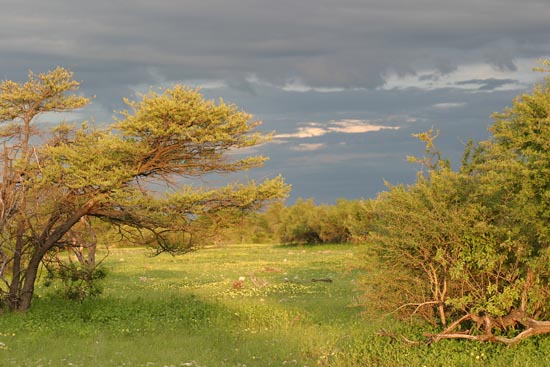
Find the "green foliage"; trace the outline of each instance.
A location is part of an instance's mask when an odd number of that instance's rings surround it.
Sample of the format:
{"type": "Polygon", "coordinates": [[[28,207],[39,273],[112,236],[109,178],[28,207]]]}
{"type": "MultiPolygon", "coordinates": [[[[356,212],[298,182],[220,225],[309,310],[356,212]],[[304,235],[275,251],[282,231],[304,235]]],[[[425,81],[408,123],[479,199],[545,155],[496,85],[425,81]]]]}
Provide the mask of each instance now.
{"type": "Polygon", "coordinates": [[[47,73],[35,74],[31,71],[28,75],[28,81],[22,84],[8,80],[0,82],[0,121],[7,122],[13,121],[13,124],[3,125],[8,127],[3,130],[3,136],[11,135],[10,130],[17,127],[20,120],[25,120],[29,118],[33,118],[36,114],[48,112],[59,112],[70,111],[84,106],[90,102],[87,98],[73,94],[66,95],[67,92],[77,91],[80,83],[72,79],[72,73],[61,67],[57,68],[47,73]]]}
{"type": "Polygon", "coordinates": [[[65,264],[61,263],[55,268],[47,268],[47,274],[43,282],[44,286],[58,288],[55,283],[60,282],[59,293],[67,299],[81,301],[86,298],[99,296],[103,291],[103,285],[101,281],[107,276],[107,272],[105,268],[100,266],[85,266],[79,263],[71,263],[65,264]]]}
{"type": "Polygon", "coordinates": [[[466,269],[459,269],[461,262],[457,261],[461,256],[460,248],[469,246],[464,236],[466,230],[482,231],[475,226],[477,207],[464,204],[468,197],[468,182],[449,170],[445,169],[441,171],[432,171],[427,179],[420,177],[415,185],[409,187],[397,186],[382,194],[367,207],[372,219],[367,225],[370,231],[369,238],[375,252],[383,261],[383,274],[375,281],[383,283],[381,287],[371,288],[384,300],[378,304],[393,310],[398,309],[403,304],[409,304],[408,308],[402,308],[406,312],[416,312],[431,320],[434,316],[434,311],[443,306],[455,288],[452,284],[456,282],[457,292],[461,289],[461,277],[466,269]]]}
{"type": "Polygon", "coordinates": [[[320,234],[320,213],[316,208],[312,199],[305,200],[299,199],[294,205],[288,208],[285,213],[279,229],[278,235],[281,242],[286,243],[312,244],[313,243],[321,243],[320,234]]]}
{"type": "Polygon", "coordinates": [[[495,330],[506,330],[524,322],[512,316],[516,310],[535,318],[550,318],[550,271],[547,266],[550,249],[549,214],[550,178],[550,78],[546,79],[529,94],[524,94],[516,98],[512,106],[494,115],[494,124],[490,129],[493,134],[490,140],[467,146],[462,168],[455,173],[436,151],[433,142],[437,135],[432,131],[416,136],[426,143],[428,158],[416,159],[429,169],[414,185],[392,187],[365,207],[366,215],[372,219],[365,226],[373,252],[382,262],[382,274],[367,281],[368,297],[380,300],[381,305],[404,315],[419,314],[434,324],[446,324],[467,314],[490,337],[495,330]]]}
{"type": "Polygon", "coordinates": [[[72,79],[72,74],[62,67],[38,76],[30,72],[28,82],[22,84],[10,81],[0,83],[0,137],[3,143],[0,160],[0,301],[12,309],[25,310],[29,308],[40,263],[53,248],[82,247],[76,239],[74,227],[83,219],[91,217],[109,224],[126,240],[141,243],[148,240],[156,245],[156,251],[185,252],[200,242],[200,236],[207,232],[201,224],[207,223],[204,218],[217,223],[228,213],[254,211],[271,201],[286,197],[290,189],[281,176],[260,183],[252,182],[208,189],[182,184],[184,178],[192,178],[214,173],[235,172],[261,166],[266,158],[255,156],[238,159],[228,153],[264,142],[271,137],[254,131],[259,124],[252,116],[225,102],[206,101],[198,91],[179,86],[157,93],[151,91],[138,101],[125,100],[128,106],[111,125],[94,126],[84,123],[78,126],[62,122],[47,132],[40,132],[37,126],[37,117],[46,112],[66,112],[85,106],[89,100],[76,94],[79,83],[72,79]],[[174,233],[182,233],[193,241],[173,242],[174,233]],[[167,188],[161,193],[154,192],[157,187],[167,188]]]}
{"type": "MultiPolygon", "coordinates": [[[[337,201],[336,205],[316,205],[312,199],[304,200],[300,198],[296,203],[288,207],[280,202],[275,202],[264,211],[237,210],[225,211],[214,217],[210,215],[202,218],[203,227],[216,235],[210,237],[213,243],[275,243],[298,244],[345,243],[361,241],[364,235],[363,230],[365,220],[363,206],[366,201],[352,201],[341,199],[337,201]]],[[[206,234],[203,238],[209,238],[206,234]]]]}
{"type": "Polygon", "coordinates": [[[276,242],[299,244],[340,243],[351,242],[358,223],[362,220],[361,202],[341,199],[337,201],[336,205],[316,205],[312,199],[304,200],[299,198],[294,205],[287,207],[275,206],[260,217],[267,222],[272,235],[276,242]]]}
{"type": "Polygon", "coordinates": [[[142,97],[141,101],[124,100],[130,109],[121,112],[122,119],[118,119],[113,128],[121,132],[125,142],[130,142],[138,149],[139,171],[140,176],[179,174],[187,176],[201,176],[208,172],[219,172],[238,171],[260,166],[266,159],[260,156],[247,158],[233,162],[222,158],[230,149],[249,147],[266,141],[270,137],[250,132],[261,123],[251,120],[252,116],[238,109],[235,105],[227,104],[221,99],[217,105],[214,101],[206,101],[199,91],[189,89],[183,86],[176,86],[159,94],[152,91],[142,97]]]}

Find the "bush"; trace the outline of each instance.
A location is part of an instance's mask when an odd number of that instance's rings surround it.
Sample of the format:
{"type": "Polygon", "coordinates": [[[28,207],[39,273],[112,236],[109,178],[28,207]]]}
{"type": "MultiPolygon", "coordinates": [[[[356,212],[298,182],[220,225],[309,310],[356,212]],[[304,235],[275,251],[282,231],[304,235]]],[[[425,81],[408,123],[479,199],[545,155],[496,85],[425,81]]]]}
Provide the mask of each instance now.
{"type": "Polygon", "coordinates": [[[86,298],[93,297],[100,295],[103,291],[102,280],[106,277],[107,273],[106,268],[99,266],[89,266],[73,263],[67,264],[59,264],[53,268],[48,268],[47,274],[44,280],[44,285],[48,287],[53,285],[58,282],[62,287],[57,291],[67,299],[80,301],[86,298]]]}

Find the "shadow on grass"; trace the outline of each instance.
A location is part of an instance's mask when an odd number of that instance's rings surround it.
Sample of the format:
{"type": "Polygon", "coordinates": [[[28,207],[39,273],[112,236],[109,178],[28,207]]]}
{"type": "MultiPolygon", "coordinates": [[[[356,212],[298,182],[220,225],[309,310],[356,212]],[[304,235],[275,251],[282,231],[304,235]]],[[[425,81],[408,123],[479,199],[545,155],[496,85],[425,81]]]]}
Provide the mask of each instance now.
{"type": "Polygon", "coordinates": [[[343,246],[353,246],[352,244],[348,244],[328,243],[289,243],[287,244],[277,244],[273,245],[273,248],[276,249],[298,248],[322,248],[326,247],[343,246]]]}
{"type": "Polygon", "coordinates": [[[37,299],[27,314],[10,313],[0,316],[0,331],[14,335],[13,339],[4,343],[9,347],[11,365],[25,366],[39,364],[65,365],[69,362],[81,366],[137,366],[178,365],[196,360],[198,366],[235,366],[243,364],[250,366],[280,366],[287,358],[301,360],[300,344],[283,332],[268,330],[269,322],[260,331],[249,327],[249,318],[218,302],[210,302],[193,295],[162,296],[156,299],[106,297],[74,302],[53,296],[37,299]]]}

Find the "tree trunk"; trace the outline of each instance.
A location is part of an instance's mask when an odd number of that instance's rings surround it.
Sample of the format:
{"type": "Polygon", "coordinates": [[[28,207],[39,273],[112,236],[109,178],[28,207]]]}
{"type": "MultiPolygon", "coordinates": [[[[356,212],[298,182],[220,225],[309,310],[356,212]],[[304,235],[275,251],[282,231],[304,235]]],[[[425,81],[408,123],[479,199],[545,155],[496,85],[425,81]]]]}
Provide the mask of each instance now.
{"type": "Polygon", "coordinates": [[[38,250],[33,256],[29,264],[25,273],[25,281],[19,297],[20,299],[18,306],[15,310],[20,311],[27,311],[30,307],[31,303],[34,293],[35,283],[39,267],[42,259],[46,252],[38,250]]]}
{"type": "Polygon", "coordinates": [[[25,272],[25,277],[23,286],[19,295],[19,301],[17,307],[11,309],[21,311],[27,311],[30,307],[34,293],[35,285],[39,267],[42,260],[46,253],[54,247],[57,243],[80,219],[80,218],[89,213],[89,212],[97,202],[97,199],[91,199],[86,204],[70,217],[62,224],[57,227],[45,240],[43,244],[35,251],[29,263],[25,272]]]}
{"type": "Polygon", "coordinates": [[[96,265],[96,255],[97,245],[97,241],[96,239],[93,243],[92,242],[88,248],[87,264],[94,269],[96,265]]]}
{"type": "Polygon", "coordinates": [[[8,302],[8,307],[13,310],[18,309],[20,301],[21,273],[21,265],[23,249],[23,244],[24,224],[21,220],[18,224],[16,239],[16,244],[14,254],[12,272],[12,278],[9,289],[8,302]]]}

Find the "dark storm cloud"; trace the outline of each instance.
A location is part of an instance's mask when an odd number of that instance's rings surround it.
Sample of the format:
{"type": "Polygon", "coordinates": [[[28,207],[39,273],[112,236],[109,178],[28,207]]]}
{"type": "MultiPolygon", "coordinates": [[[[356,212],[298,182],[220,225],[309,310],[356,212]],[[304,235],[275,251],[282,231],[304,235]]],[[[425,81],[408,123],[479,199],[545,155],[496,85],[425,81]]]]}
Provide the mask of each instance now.
{"type": "MultiPolygon", "coordinates": [[[[382,75],[388,68],[400,73],[414,72],[417,67],[436,68],[445,73],[461,62],[482,58],[500,67],[513,68],[513,57],[534,56],[535,50],[548,49],[550,37],[550,4],[531,0],[521,2],[496,0],[474,1],[356,1],[352,0],[268,1],[104,1],[35,0],[31,1],[2,1],[0,48],[2,53],[54,58],[65,64],[65,60],[80,65],[114,64],[121,63],[138,73],[144,66],[155,67],[168,79],[213,78],[234,78],[252,73],[276,84],[283,84],[287,78],[296,77],[313,86],[354,86],[371,87],[383,83],[382,75]]],[[[150,82],[147,73],[140,72],[142,82],[150,82]]],[[[26,66],[17,63],[13,68],[26,66]]]]}
{"type": "Polygon", "coordinates": [[[536,79],[528,75],[535,59],[550,56],[550,3],[546,0],[337,0],[241,0],[237,1],[217,0],[102,0],[90,1],[48,0],[0,0],[0,78],[23,80],[29,68],[40,73],[59,65],[71,68],[82,83],[83,94],[97,96],[90,111],[98,121],[109,120],[114,111],[123,108],[122,98],[146,90],[148,86],[165,86],[177,82],[204,86],[203,93],[209,98],[223,97],[264,120],[263,129],[287,137],[258,148],[272,159],[258,176],[282,172],[294,186],[293,196],[316,196],[327,202],[339,196],[356,197],[373,195],[382,188],[384,178],[393,182],[413,180],[415,176],[403,157],[422,152],[422,147],[409,136],[434,126],[443,130],[440,139],[442,150],[456,160],[466,139],[486,137],[490,114],[509,104],[515,94],[525,89],[536,79]],[[291,136],[307,126],[323,129],[324,133],[300,138],[291,136]],[[400,129],[367,129],[368,124],[400,129]]]}

